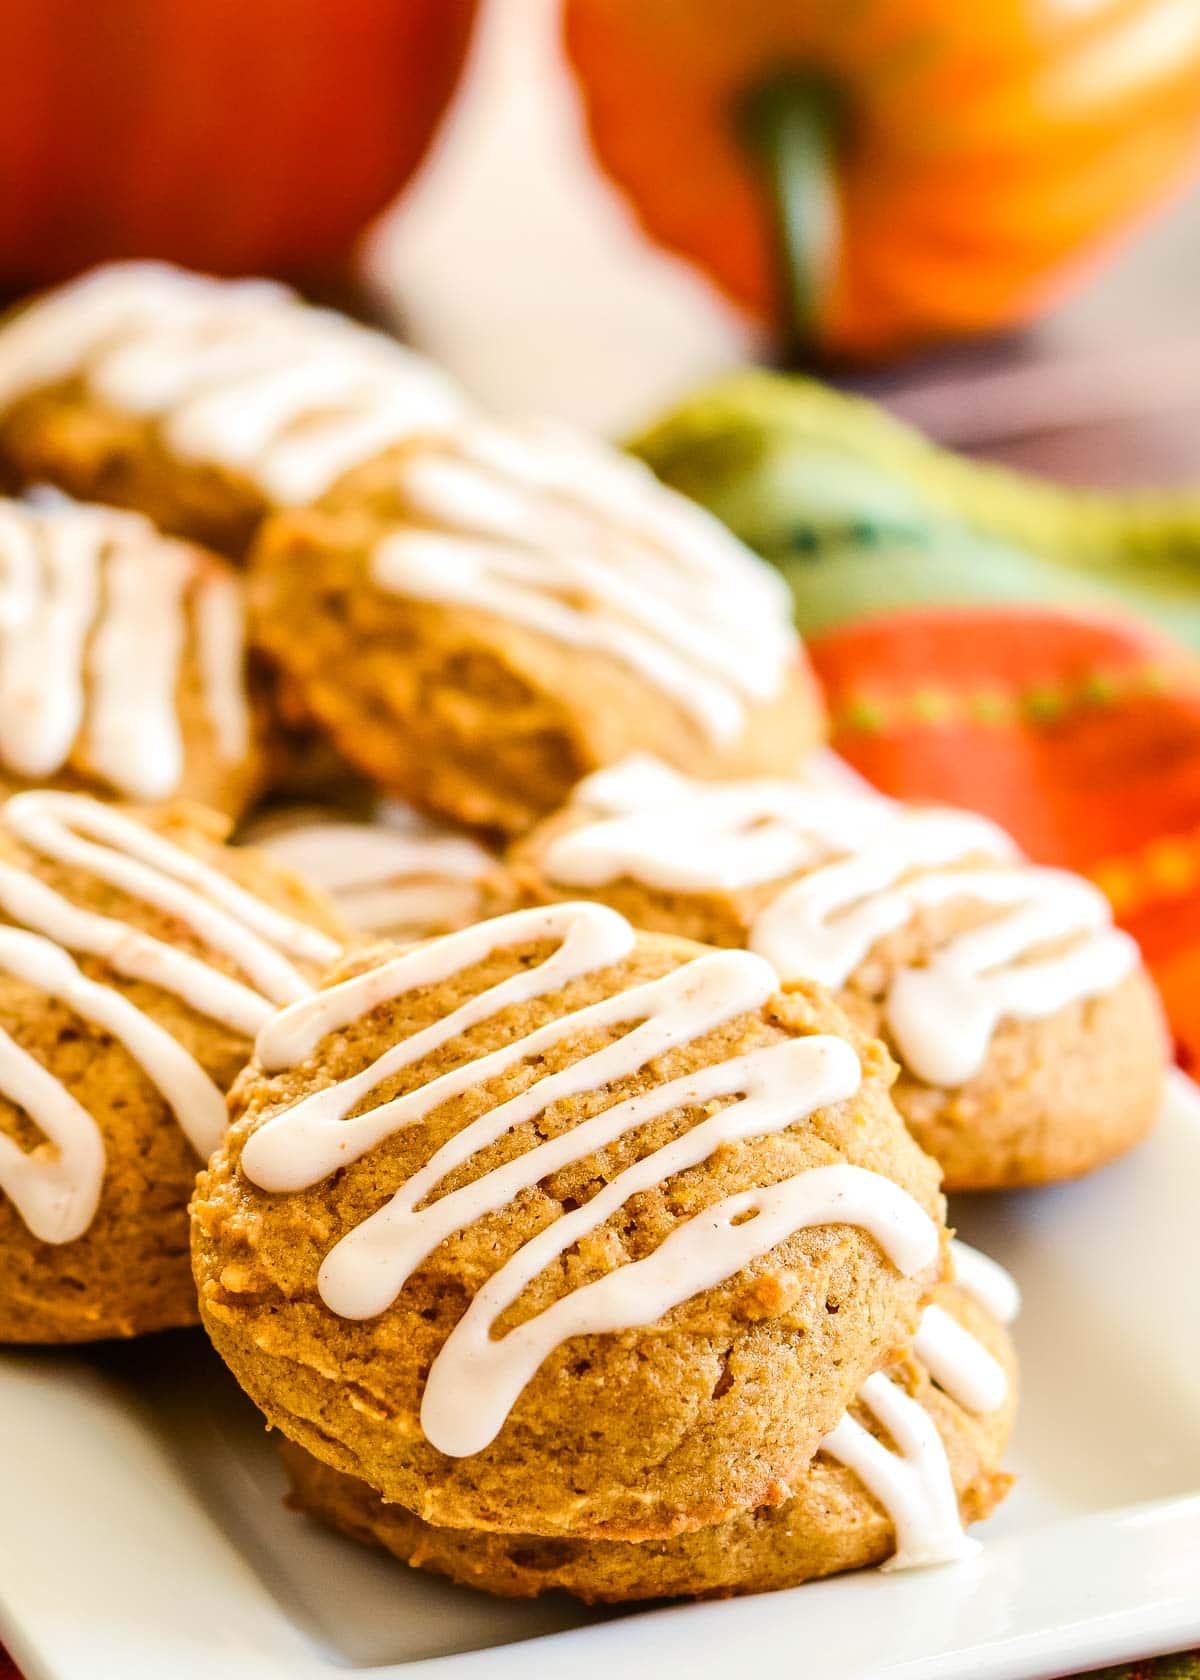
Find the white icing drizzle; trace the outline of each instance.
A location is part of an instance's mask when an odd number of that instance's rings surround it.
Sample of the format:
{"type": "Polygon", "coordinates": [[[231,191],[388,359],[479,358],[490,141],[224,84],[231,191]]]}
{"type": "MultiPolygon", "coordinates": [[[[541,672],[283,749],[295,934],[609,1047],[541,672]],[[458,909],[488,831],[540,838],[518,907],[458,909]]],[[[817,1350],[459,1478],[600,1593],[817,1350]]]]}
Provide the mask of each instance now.
{"type": "Polygon", "coordinates": [[[0,1094],[34,1119],[50,1142],[26,1154],[14,1140],[0,1131],[0,1190],[7,1194],[32,1235],[44,1243],[61,1244],[75,1240],[85,1232],[95,1215],[103,1182],[106,1161],[103,1140],[93,1119],[64,1086],[6,1032],[0,1030],[0,1094]]]}
{"type": "Polygon", "coordinates": [[[914,1351],[936,1382],[965,1409],[977,1413],[985,1413],[998,1409],[1007,1394],[1007,1377],[1000,1362],[942,1307],[935,1303],[926,1307],[913,1344],[914,1351]]]}
{"type": "Polygon", "coordinates": [[[954,1281],[984,1309],[1002,1324],[1011,1324],[1019,1314],[1021,1301],[1019,1287],[1010,1273],[995,1260],[958,1238],[951,1238],[950,1247],[954,1268],[954,1281]]]}
{"type": "MultiPolygon", "coordinates": [[[[198,1154],[205,1159],[219,1139],[225,1123],[224,1097],[191,1054],[120,991],[85,978],[64,947],[102,958],[116,974],[162,987],[208,1017],[251,1037],[280,1004],[310,990],[284,953],[327,964],[339,953],[336,942],[266,905],[215,869],[114,809],[79,795],[38,791],[13,796],[0,810],[0,823],[35,852],[90,874],[171,916],[241,968],[254,984],[246,984],[123,921],[78,907],[21,867],[0,864],[0,910],[20,927],[0,926],[0,969],[42,989],[116,1037],[160,1092],[198,1154]]],[[[26,1154],[0,1133],[0,1182],[35,1236],[52,1243],[70,1242],[91,1224],[103,1180],[104,1152],[95,1123],[60,1082],[8,1036],[0,1033],[0,1093],[25,1111],[46,1134],[51,1147],[26,1154]]]]}
{"type": "Polygon", "coordinates": [[[216,569],[199,583],[194,598],[196,646],[205,704],[219,758],[235,764],[246,756],[251,744],[251,716],[245,676],[246,625],[243,595],[233,576],[216,569]]]}
{"type": "MultiPolygon", "coordinates": [[[[651,547],[655,563],[693,581],[698,574],[710,585],[728,591],[735,580],[739,598],[748,595],[787,624],[791,614],[790,592],[777,570],[760,562],[720,521],[696,503],[665,486],[642,462],[585,434],[544,418],[499,425],[475,418],[454,429],[453,458],[477,470],[473,488],[486,499],[481,522],[472,499],[457,515],[440,496],[431,510],[489,537],[530,539],[512,519],[514,490],[526,493],[520,505],[532,519],[563,520],[588,515],[651,547]]],[[[405,481],[420,498],[419,479],[405,481]]],[[[781,628],[775,632],[794,646],[794,638],[781,628]]],[[[729,608],[736,613],[741,603],[735,598],[729,608]]],[[[461,475],[449,482],[462,485],[461,475]]]]}
{"type": "Polygon", "coordinates": [[[43,544],[39,522],[12,503],[0,504],[0,759],[20,775],[35,777],[51,774],[62,766],[76,737],[83,712],[83,660],[86,637],[97,607],[98,593],[94,546],[85,527],[76,523],[58,526],[43,544]]]}
{"type": "MultiPolygon", "coordinates": [[[[978,1549],[964,1537],[946,1450],[929,1413],[883,1373],[875,1373],[857,1396],[890,1434],[899,1451],[893,1452],[848,1414],[821,1443],[821,1450],[853,1470],[888,1513],[897,1534],[897,1553],[882,1567],[896,1569],[957,1561],[978,1549]]],[[[912,1349],[935,1383],[963,1408],[981,1415],[999,1408],[1008,1396],[1008,1378],[1001,1363],[946,1310],[935,1302],[925,1308],[912,1349]]],[[[1020,1307],[1015,1283],[995,1261],[952,1238],[957,1283],[1001,1323],[1011,1322],[1020,1307]]]]}
{"type": "Polygon", "coordinates": [[[481,882],[494,865],[489,854],[472,840],[450,832],[411,809],[387,803],[373,822],[354,822],[312,815],[311,810],[269,819],[261,835],[251,830],[250,841],[328,892],[349,926],[361,932],[383,932],[418,937],[478,919],[481,882]]]}
{"type": "Polygon", "coordinates": [[[965,1536],[947,1456],[935,1424],[927,1410],[884,1374],[877,1371],[865,1381],[857,1396],[894,1440],[898,1451],[892,1451],[848,1413],[821,1443],[821,1450],[853,1471],[888,1513],[896,1533],[896,1552],[882,1567],[886,1571],[950,1563],[970,1557],[979,1550],[979,1543],[965,1536]]]}
{"type": "MultiPolygon", "coordinates": [[[[444,1019],[395,1046],[397,1068],[435,1050],[461,1032],[503,1009],[545,996],[581,977],[623,960],[634,948],[637,938],[627,920],[602,906],[556,905],[522,911],[462,930],[318,993],[275,1015],[257,1035],[254,1055],[269,1073],[300,1064],[324,1037],[416,987],[439,983],[498,951],[528,943],[558,942],[545,961],[480,994],[444,1019]]],[[[255,1176],[266,1168],[266,1155],[287,1162],[299,1123],[294,1109],[288,1113],[287,1138],[276,1151],[273,1120],[246,1143],[252,1166],[246,1170],[268,1189],[297,1189],[316,1181],[344,1159],[341,1123],[333,1122],[335,1150],[325,1165],[320,1155],[287,1183],[255,1176]]],[[[390,1053],[359,1076],[362,1086],[343,1100],[347,1110],[391,1072],[390,1053]]],[[[330,1126],[316,1128],[316,1140],[330,1126]]]]}
{"type": "Polygon", "coordinates": [[[927,1083],[951,1087],[965,1083],[983,1067],[994,1032],[1002,1019],[1037,1020],[1051,1016],[1072,1002],[1110,992],[1138,963],[1137,947],[1129,936],[1112,928],[1109,903],[1088,882],[1062,871],[1028,868],[1005,876],[969,872],[959,882],[930,876],[898,890],[893,897],[915,909],[963,898],[1012,910],[948,941],[923,968],[904,968],[893,981],[886,1013],[893,1040],[908,1066],[927,1083]],[[1047,941],[1066,938],[1074,941],[1062,954],[1034,959],[1027,954],[1047,941]]]}
{"type": "Polygon", "coordinates": [[[691,781],[646,755],[634,755],[581,781],[573,798],[597,820],[557,835],[543,857],[543,868],[563,885],[598,888],[625,876],[670,892],[736,891],[769,882],[815,864],[846,847],[848,834],[861,840],[882,834],[895,824],[894,808],[886,801],[843,790],[814,788],[794,780],[762,779],[707,784],[691,781]]]}
{"type": "Polygon", "coordinates": [[[84,735],[87,758],[104,781],[130,796],[153,801],[179,786],[183,767],[183,746],[175,699],[185,635],[183,596],[191,561],[186,551],[172,544],[155,553],[122,547],[111,550],[106,569],[107,610],[94,629],[89,666],[93,697],[84,735]]]}
{"type": "MultiPolygon", "coordinates": [[[[480,1451],[495,1438],[517,1398],[550,1351],[575,1335],[608,1333],[650,1324],[699,1292],[716,1286],[801,1229],[830,1224],[851,1224],[867,1230],[901,1270],[913,1270],[927,1252],[916,1219],[924,1217],[903,1191],[883,1177],[849,1165],[816,1168],[771,1187],[727,1198],[675,1228],[654,1252],[580,1288],[498,1339],[492,1334],[495,1322],[536,1268],[535,1260],[554,1258],[561,1236],[534,1238],[479,1290],[432,1365],[421,1408],[422,1427],[432,1444],[455,1457],[480,1451]]],[[[630,1167],[586,1206],[597,1220],[645,1185],[651,1172],[673,1165],[653,1158],[648,1173],[630,1167]]],[[[810,1081],[799,1086],[784,1124],[804,1117],[815,1091],[810,1081]]],[[[592,1227],[569,1214],[557,1223],[573,1227],[563,1246],[592,1227]]]]}
{"type": "MultiPolygon", "coordinates": [[[[0,1094],[26,1111],[45,1133],[53,1148],[24,1153],[12,1139],[0,1133],[0,1187],[9,1195],[34,1236],[47,1243],[60,1244],[74,1240],[90,1226],[100,1195],[105,1165],[104,1145],[94,1120],[61,1083],[6,1033],[0,1033],[0,1094]]],[[[219,1141],[226,1121],[223,1095],[182,1045],[116,990],[86,979],[67,953],[43,937],[0,926],[0,969],[41,989],[117,1039],[167,1101],[199,1157],[206,1158],[219,1141]]]]}
{"type": "Polygon", "coordinates": [[[234,580],[215,568],[209,573],[195,550],[162,537],[141,517],[56,500],[44,506],[0,502],[0,763],[30,780],[53,776],[64,768],[77,741],[91,770],[124,796],[148,800],[166,799],[181,785],[185,751],[176,704],[180,667],[189,635],[194,635],[204,697],[219,759],[237,762],[250,744],[240,600],[234,580]]]}
{"type": "Polygon", "coordinates": [[[68,948],[102,957],[117,973],[170,990],[201,1013],[249,1036],[258,1031],[277,1006],[308,994],[310,988],[287,957],[296,956],[320,965],[334,961],[340,949],[334,940],[263,902],[216,869],[115,809],[80,795],[38,790],[15,795],[0,810],[0,823],[35,852],[91,875],[174,918],[241,969],[250,979],[250,986],[116,918],[81,909],[24,870],[0,864],[0,907],[8,917],[68,948]]]}
{"type": "Polygon", "coordinates": [[[0,331],[0,404],[7,405],[34,389],[79,377],[97,398],[126,413],[157,420],[169,447],[179,455],[243,474],[274,504],[300,504],[320,495],[343,472],[415,433],[440,429],[457,417],[465,406],[452,384],[431,365],[387,336],[368,330],[333,312],[306,306],[289,289],[262,281],[224,282],[154,263],[118,263],[99,269],[35,302],[0,331]]]}
{"type": "Polygon", "coordinates": [[[1005,912],[944,941],[922,967],[903,967],[891,981],[886,1017],[899,1053],[912,1071],[931,1084],[959,1086],[980,1070],[1001,1019],[1043,1019],[1074,1001],[1110,991],[1137,963],[1136,945],[1113,927],[1107,901],[1081,877],[1021,863],[1013,843],[989,821],[964,811],[911,809],[874,794],[812,788],[795,781],[694,782],[643,757],[603,771],[581,783],[574,798],[598,820],[553,838],[542,857],[547,877],[568,887],[598,888],[622,878],[634,878],[663,891],[734,892],[779,880],[782,887],[755,916],[747,945],[770,961],[783,980],[806,978],[841,987],[878,941],[929,908],[962,900],[1005,912]],[[1064,941],[1064,950],[1037,956],[1040,948],[1064,941]]]}
{"type": "Polygon", "coordinates": [[[697,510],[681,511],[679,498],[617,452],[548,429],[496,427],[476,422],[409,454],[396,469],[410,513],[426,523],[396,531],[380,541],[371,559],[374,582],[397,594],[489,611],[569,646],[596,650],[636,671],[688,711],[714,742],[734,740],[743,727],[746,702],[774,697],[799,649],[779,578],[697,510]]]}
{"type": "Polygon", "coordinates": [[[639,601],[629,617],[611,609],[626,592],[606,565],[581,554],[542,554],[430,530],[409,529],[384,537],[371,556],[372,580],[383,589],[405,596],[491,612],[572,647],[597,650],[632,668],[694,715],[712,739],[722,743],[737,737],[745,712],[733,685],[711,678],[673,644],[670,625],[660,622],[667,634],[659,636],[648,620],[654,604],[648,597],[639,601]]]}
{"type": "Polygon", "coordinates": [[[687,1132],[626,1168],[585,1205],[558,1218],[514,1254],[480,1289],[434,1361],[422,1401],[422,1428],[437,1448],[456,1457],[480,1451],[495,1437],[520,1393],[551,1350],[571,1337],[650,1324],[683,1301],[724,1281],[796,1231],[815,1224],[852,1223],[868,1231],[900,1271],[911,1275],[937,1258],[938,1228],[909,1195],[883,1176],[847,1165],[813,1169],[773,1185],[731,1196],[679,1225],[655,1252],[567,1295],[498,1340],[494,1324],[535,1276],[637,1194],[706,1159],[724,1142],[776,1132],[857,1091],[862,1073],[850,1045],[829,1035],[781,1042],[659,1085],[623,1101],[437,1199],[429,1200],[446,1176],[563,1098],[607,1087],[649,1066],[671,1046],[687,1043],[767,1001],[777,984],[770,966],[747,951],[708,951],[668,973],[551,1021],[372,1109],[360,1111],[374,1090],[446,1043],[513,1004],[543,997],[628,955],[636,939],[630,924],[603,905],[563,904],[501,917],[430,943],[280,1012],[260,1033],[255,1053],[268,1072],[296,1066],[324,1039],[384,1002],[452,977],[501,950],[552,941],[544,961],[507,977],[391,1047],[357,1075],[315,1091],[268,1120],[245,1143],[240,1166],[249,1179],[270,1192],[297,1190],[317,1182],[454,1097],[589,1031],[626,1027],[625,1033],[486,1112],[447,1141],[392,1199],[334,1245],[320,1268],[317,1285],[326,1304],[342,1317],[367,1318],[387,1309],[417,1266],[443,1241],[557,1171],[670,1111],[733,1098],[687,1132]]]}

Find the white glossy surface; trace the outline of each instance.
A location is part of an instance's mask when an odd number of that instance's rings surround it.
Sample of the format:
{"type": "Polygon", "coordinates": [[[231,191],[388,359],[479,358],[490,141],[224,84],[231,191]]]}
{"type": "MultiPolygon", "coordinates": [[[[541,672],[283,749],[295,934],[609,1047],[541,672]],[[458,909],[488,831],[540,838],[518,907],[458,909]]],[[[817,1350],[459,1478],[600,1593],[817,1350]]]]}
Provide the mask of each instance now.
{"type": "Polygon", "coordinates": [[[370,1670],[374,1680],[513,1680],[570,1673],[572,1680],[640,1680],[668,1673],[723,1680],[732,1664],[765,1680],[962,1680],[1024,1680],[1200,1642],[1200,1338],[1200,1279],[1194,1209],[1200,1178],[1200,1092],[1177,1076],[1159,1133],[1137,1154],[1085,1182],[1042,1192],[961,1202],[954,1210],[961,1231],[1013,1269],[1025,1296],[1016,1336],[1023,1360],[1024,1407],[1012,1461],[1022,1480],[974,1559],[947,1569],[899,1575],[861,1574],[756,1599],[603,1617],[558,1598],[539,1606],[505,1605],[410,1572],[315,1529],[279,1508],[283,1477],[255,1415],[195,1335],[79,1356],[9,1353],[0,1356],[0,1628],[30,1680],[331,1680],[340,1673],[370,1670]]]}

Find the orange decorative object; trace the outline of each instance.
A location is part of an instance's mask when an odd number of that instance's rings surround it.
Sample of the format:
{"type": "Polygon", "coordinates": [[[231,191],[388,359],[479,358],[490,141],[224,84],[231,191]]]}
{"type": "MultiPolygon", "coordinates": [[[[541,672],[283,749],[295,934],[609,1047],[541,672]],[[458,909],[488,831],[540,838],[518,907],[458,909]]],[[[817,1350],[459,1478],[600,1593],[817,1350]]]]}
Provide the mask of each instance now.
{"type": "Polygon", "coordinates": [[[595,150],[653,237],[698,263],[734,298],[757,314],[781,314],[800,335],[838,352],[866,356],[922,340],[987,330],[1025,318],[1063,286],[1081,262],[1181,178],[1200,141],[1200,5],[1194,0],[768,0],[564,0],[564,38],[582,93],[595,150]]]}
{"type": "Polygon", "coordinates": [[[1200,1072],[1200,660],[1135,620],[1032,607],[931,609],[870,618],[826,633],[808,645],[827,695],[836,749],[878,788],[895,796],[955,804],[981,811],[1006,827],[1035,860],[1086,873],[1108,894],[1118,920],[1137,938],[1161,990],[1186,1066],[1200,1072]]]}
{"type": "Polygon", "coordinates": [[[305,276],[335,269],[367,222],[391,201],[421,160],[459,76],[476,0],[0,0],[0,283],[9,288],[52,280],[101,259],[150,255],[221,273],[256,271],[305,276]]]}

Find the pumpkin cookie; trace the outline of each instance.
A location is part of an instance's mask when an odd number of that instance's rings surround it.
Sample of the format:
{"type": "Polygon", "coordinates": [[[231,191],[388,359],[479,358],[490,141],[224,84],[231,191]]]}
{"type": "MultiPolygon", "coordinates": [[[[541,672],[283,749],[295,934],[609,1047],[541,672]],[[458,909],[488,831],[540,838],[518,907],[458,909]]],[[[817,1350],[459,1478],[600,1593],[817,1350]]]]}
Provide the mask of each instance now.
{"type": "Polygon", "coordinates": [[[387,947],[354,959],[327,990],[282,1012],[258,1037],[255,1059],[231,1093],[231,1132],[196,1185],[192,1244],[203,1320],[218,1350],[270,1422],[319,1457],[438,1525],[626,1539],[664,1537],[779,1501],[868,1374],[907,1339],[939,1267],[942,1207],[935,1166],[908,1137],[888,1098],[891,1062],[822,996],[777,994],[774,972],[760,958],[637,933],[620,915],[596,904],[519,911],[398,953],[387,947]]]}
{"type": "Polygon", "coordinates": [[[316,498],[344,471],[413,433],[443,427],[464,409],[463,400],[442,373],[392,339],[330,311],[309,307],[285,287],[263,281],[220,281],[160,264],[132,262],[102,267],[12,313],[0,329],[0,472],[12,487],[45,481],[83,499],[114,503],[146,513],[162,528],[240,558],[266,512],[316,498]]]}
{"type": "Polygon", "coordinates": [[[196,1301],[189,1268],[186,1206],[197,1169],[219,1140],[225,1125],[224,1093],[247,1058],[253,1035],[278,1006],[308,994],[313,977],[341,952],[333,913],[295,877],[260,853],[223,845],[219,820],[191,806],[136,813],[67,792],[19,793],[0,807],[0,1342],[68,1342],[128,1335],[196,1321],[196,1301]]]}
{"type": "Polygon", "coordinates": [[[245,838],[327,892],[348,927],[357,932],[406,942],[457,929],[480,919],[491,909],[493,877],[500,888],[497,859],[476,841],[395,802],[381,801],[371,821],[358,821],[315,806],[286,807],[265,814],[247,829],[245,838]]]}
{"type": "Polygon", "coordinates": [[[244,634],[242,584],[225,563],[200,548],[162,537],[140,516],[48,497],[36,504],[0,500],[0,794],[36,784],[78,788],[145,803],[187,797],[234,816],[247,805],[265,778],[267,755],[262,711],[252,694],[244,634]]]}
{"type": "Polygon", "coordinates": [[[536,902],[591,894],[643,927],[755,951],[771,961],[783,981],[816,980],[834,989],[842,1006],[860,1028],[883,1039],[902,1067],[893,1098],[918,1142],[941,1163],[949,1189],[982,1189],[1052,1181],[1086,1172],[1131,1147],[1152,1125],[1160,1103],[1167,1048],[1158,1001],[1131,939],[1114,928],[1103,895],[1078,876],[1028,865],[996,825],[967,812],[902,806],[862,788],[815,788],[790,779],[697,784],[650,760],[638,757],[582,782],[570,804],[512,850],[518,889],[536,902]]]}
{"type": "Polygon", "coordinates": [[[792,1498],[674,1538],[636,1544],[512,1535],[433,1526],[287,1441],[280,1448],[291,1482],[290,1505],[365,1543],[381,1546],[405,1562],[502,1596],[532,1597],[557,1587],[591,1602],[623,1602],[672,1596],[718,1596],[778,1589],[850,1569],[883,1563],[890,1569],[953,1561],[974,1549],[962,1527],[988,1517],[1012,1484],[999,1465],[1012,1428],[1016,1404],[1016,1362],[1011,1340],[996,1318],[957,1284],[943,1284],[923,1317],[918,1343],[866,1382],[845,1416],[798,1478],[792,1498]]]}
{"type": "Polygon", "coordinates": [[[821,707],[778,577],[711,520],[619,453],[544,425],[504,428],[472,422],[447,437],[395,449],[348,476],[316,507],[269,520],[252,558],[255,636],[313,719],[327,730],[346,759],[386,791],[472,826],[518,832],[564,799],[580,776],[641,746],[700,775],[790,769],[821,733],[821,707]]]}

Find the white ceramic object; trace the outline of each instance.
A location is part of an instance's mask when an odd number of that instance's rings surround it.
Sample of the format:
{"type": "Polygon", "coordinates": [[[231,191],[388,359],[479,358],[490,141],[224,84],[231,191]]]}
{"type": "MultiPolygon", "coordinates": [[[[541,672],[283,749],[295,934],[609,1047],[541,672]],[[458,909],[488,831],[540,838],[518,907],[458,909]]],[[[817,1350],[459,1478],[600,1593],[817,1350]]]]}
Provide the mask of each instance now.
{"type": "Polygon", "coordinates": [[[559,1596],[540,1604],[507,1604],[425,1577],[326,1533],[281,1509],[282,1479],[271,1440],[197,1333],[76,1355],[12,1352],[0,1355],[0,1632],[30,1680],[328,1680],[361,1670],[378,1680],[525,1680],[569,1674],[573,1680],[646,1680],[666,1674],[722,1680],[735,1668],[760,1680],[1028,1680],[1200,1642],[1200,1242],[1194,1210],[1200,1185],[1200,1091],[1176,1075],[1160,1129],[1144,1148],[1089,1180],[1044,1191],[958,1201],[952,1213],[962,1233],[1016,1272],[1025,1300],[1016,1332],[1023,1366],[1023,1410],[1011,1462],[1021,1481],[970,1562],[893,1576],[867,1572],[752,1599],[620,1614],[590,1612],[559,1596]]]}

